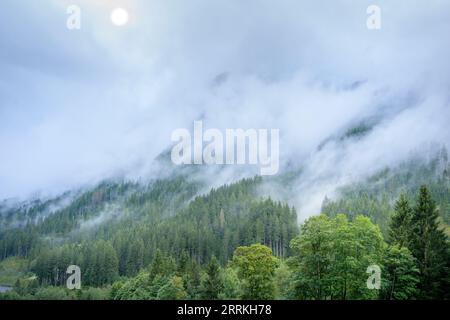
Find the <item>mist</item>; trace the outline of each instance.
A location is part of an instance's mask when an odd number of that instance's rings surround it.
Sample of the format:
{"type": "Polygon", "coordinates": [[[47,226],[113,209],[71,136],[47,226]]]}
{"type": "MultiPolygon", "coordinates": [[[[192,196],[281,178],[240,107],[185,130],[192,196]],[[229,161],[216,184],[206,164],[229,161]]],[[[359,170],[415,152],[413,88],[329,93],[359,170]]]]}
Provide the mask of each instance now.
{"type": "MultiPolygon", "coordinates": [[[[414,154],[429,150],[430,145],[450,145],[449,87],[450,83],[450,3],[446,1],[376,1],[382,11],[381,30],[369,30],[366,25],[368,7],[373,1],[329,1],[207,0],[51,1],[42,2],[5,0],[0,15],[0,199],[53,194],[93,184],[111,177],[146,180],[163,173],[153,160],[171,145],[171,132],[178,128],[192,128],[194,120],[202,120],[206,128],[263,128],[280,130],[280,168],[301,167],[303,172],[292,193],[301,218],[318,213],[323,196],[332,194],[339,186],[362,179],[386,166],[395,166],[414,154]],[[68,4],[78,4],[82,11],[81,30],[68,31],[66,25],[68,4]],[[110,24],[109,14],[116,5],[129,10],[130,24],[119,28],[110,24]],[[337,139],[348,130],[364,121],[373,123],[369,132],[357,139],[337,139]]],[[[213,186],[254,174],[252,170],[237,166],[227,168],[211,179],[209,174],[204,177],[213,186]]]]}

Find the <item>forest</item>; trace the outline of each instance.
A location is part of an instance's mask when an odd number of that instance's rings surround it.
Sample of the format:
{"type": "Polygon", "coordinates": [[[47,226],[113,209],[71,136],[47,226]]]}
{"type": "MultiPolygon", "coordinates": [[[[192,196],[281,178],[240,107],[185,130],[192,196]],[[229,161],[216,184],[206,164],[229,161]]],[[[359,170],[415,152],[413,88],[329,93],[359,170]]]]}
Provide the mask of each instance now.
{"type": "MultiPolygon", "coordinates": [[[[299,223],[296,209],[286,201],[261,194],[260,187],[267,180],[258,176],[208,190],[206,186],[181,174],[145,184],[121,181],[107,181],[88,191],[66,193],[54,199],[37,200],[13,208],[0,201],[0,287],[9,288],[0,294],[0,299],[75,299],[92,300],[109,299],[120,300],[179,299],[299,299],[303,300],[406,299],[448,299],[450,290],[450,248],[448,235],[450,212],[450,164],[443,150],[436,158],[426,163],[410,162],[395,168],[388,168],[360,183],[343,187],[337,199],[324,198],[321,212],[299,223]],[[66,285],[69,275],[66,271],[71,264],[81,267],[81,290],[69,290],[66,285]],[[368,270],[372,265],[380,269],[379,284],[369,285],[372,274],[368,270]]],[[[290,189],[291,177],[286,175],[284,183],[290,189]]]]}

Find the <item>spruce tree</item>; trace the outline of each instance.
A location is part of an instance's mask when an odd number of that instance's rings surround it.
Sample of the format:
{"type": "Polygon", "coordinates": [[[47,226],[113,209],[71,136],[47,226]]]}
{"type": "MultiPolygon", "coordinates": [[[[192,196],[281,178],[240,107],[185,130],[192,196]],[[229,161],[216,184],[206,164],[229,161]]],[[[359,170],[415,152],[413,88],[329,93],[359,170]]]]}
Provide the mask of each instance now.
{"type": "Polygon", "coordinates": [[[159,249],[157,249],[156,253],[150,266],[150,273],[149,277],[152,282],[153,280],[156,276],[165,274],[165,263],[163,255],[159,249]]]}
{"type": "Polygon", "coordinates": [[[219,263],[217,259],[213,256],[210,261],[206,268],[206,276],[202,282],[202,298],[210,300],[214,300],[218,299],[220,293],[223,288],[223,282],[221,276],[221,272],[219,263]]]}
{"type": "Polygon", "coordinates": [[[395,204],[395,212],[391,219],[389,233],[389,240],[392,245],[397,245],[400,247],[408,247],[408,239],[410,231],[411,225],[412,213],[412,209],[410,205],[406,194],[402,193],[398,199],[395,204]]]}
{"type": "Polygon", "coordinates": [[[380,298],[388,300],[399,300],[414,299],[417,295],[417,285],[419,281],[419,272],[416,260],[411,254],[409,250],[405,247],[401,247],[397,245],[393,245],[388,247],[384,255],[382,271],[382,287],[380,293],[380,298]]]}
{"type": "Polygon", "coordinates": [[[182,277],[187,271],[188,264],[189,260],[189,258],[185,250],[183,250],[181,254],[177,265],[177,269],[176,271],[177,275],[182,277]]]}
{"type": "Polygon", "coordinates": [[[449,252],[449,245],[445,234],[438,224],[438,211],[434,202],[426,186],[421,186],[416,205],[412,217],[412,225],[410,237],[410,250],[418,262],[420,272],[419,291],[419,298],[424,299],[442,299],[446,294],[448,290],[449,252]]]}

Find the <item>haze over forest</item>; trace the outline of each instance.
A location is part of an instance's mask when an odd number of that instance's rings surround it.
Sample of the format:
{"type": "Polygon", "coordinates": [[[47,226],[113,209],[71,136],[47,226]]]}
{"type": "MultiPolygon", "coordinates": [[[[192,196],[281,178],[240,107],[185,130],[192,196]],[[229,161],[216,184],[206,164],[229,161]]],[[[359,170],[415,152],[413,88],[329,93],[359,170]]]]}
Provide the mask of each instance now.
{"type": "Polygon", "coordinates": [[[66,0],[28,1],[3,0],[0,9],[0,286],[0,299],[448,299],[450,282],[450,162],[447,154],[450,147],[450,2],[441,0],[379,1],[381,29],[367,28],[369,1],[227,0],[66,0]],[[172,133],[181,127],[192,131],[194,122],[201,121],[205,129],[279,129],[280,169],[276,175],[260,177],[260,165],[176,165],[171,161],[172,133]],[[69,264],[81,266],[83,287],[77,294],[65,287],[69,264]],[[366,268],[377,264],[385,276],[376,292],[366,286],[366,268]],[[68,7],[75,4],[81,9],[80,30],[67,28],[68,7]],[[113,9],[125,8],[129,16],[114,16],[113,9]],[[326,234],[319,251],[314,245],[321,234],[326,234]],[[324,271],[314,274],[317,263],[324,271]]]}
{"type": "MultiPolygon", "coordinates": [[[[305,209],[317,211],[317,202],[313,198],[334,190],[335,186],[373,173],[387,165],[394,165],[410,156],[450,142],[449,117],[449,37],[448,4],[441,1],[402,3],[382,0],[382,29],[369,31],[366,26],[366,2],[334,1],[325,5],[320,2],[279,1],[276,5],[271,1],[234,1],[194,2],[126,1],[131,23],[120,28],[109,23],[109,13],[122,1],[77,1],[82,10],[81,30],[70,31],[65,28],[67,0],[36,3],[7,0],[2,5],[0,16],[1,68],[0,146],[3,154],[0,160],[0,198],[25,198],[31,195],[55,195],[67,190],[97,183],[108,177],[123,176],[133,179],[152,179],[153,159],[170,146],[170,133],[177,128],[191,128],[194,120],[203,119],[206,128],[279,128],[281,136],[280,159],[282,166],[294,165],[305,166],[308,178],[297,186],[302,190],[308,187],[314,194],[305,209]],[[362,138],[339,143],[332,140],[362,123],[371,128],[362,138]]],[[[232,174],[224,180],[236,180],[232,174]]]]}

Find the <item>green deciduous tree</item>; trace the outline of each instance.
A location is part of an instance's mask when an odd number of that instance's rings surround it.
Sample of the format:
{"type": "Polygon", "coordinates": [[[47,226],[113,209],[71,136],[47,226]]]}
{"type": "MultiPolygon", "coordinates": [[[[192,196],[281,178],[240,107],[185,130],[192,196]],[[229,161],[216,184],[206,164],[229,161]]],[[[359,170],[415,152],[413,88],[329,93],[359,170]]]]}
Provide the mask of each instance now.
{"type": "Polygon", "coordinates": [[[294,256],[288,261],[293,271],[294,297],[300,299],[374,299],[378,293],[368,289],[366,285],[367,276],[366,271],[368,266],[381,263],[383,249],[385,245],[380,230],[367,217],[356,216],[353,222],[349,222],[345,215],[338,215],[332,219],[324,215],[319,215],[308,219],[301,227],[299,236],[292,241],[291,245],[294,251],[294,256]]]}
{"type": "Polygon", "coordinates": [[[169,278],[166,284],[162,286],[158,292],[157,297],[158,299],[163,300],[179,300],[186,299],[188,296],[183,285],[183,280],[181,277],[177,276],[172,276],[174,277],[169,278]]]}
{"type": "Polygon", "coordinates": [[[295,275],[294,281],[295,289],[295,297],[299,299],[323,299],[330,295],[328,291],[330,287],[330,274],[332,258],[333,230],[334,226],[331,220],[325,214],[309,218],[301,227],[299,236],[291,241],[291,246],[294,251],[294,257],[291,261],[295,275]]]}
{"type": "Polygon", "coordinates": [[[293,273],[285,262],[281,262],[279,266],[275,272],[276,298],[281,300],[285,299],[289,299],[293,298],[293,284],[292,286],[293,280],[293,273]]]}
{"type": "Polygon", "coordinates": [[[272,250],[264,245],[258,244],[254,244],[247,247],[238,247],[235,251],[233,256],[232,265],[237,268],[237,272],[242,284],[242,299],[273,299],[275,293],[274,278],[275,270],[278,264],[278,259],[272,255],[272,250]]]}

